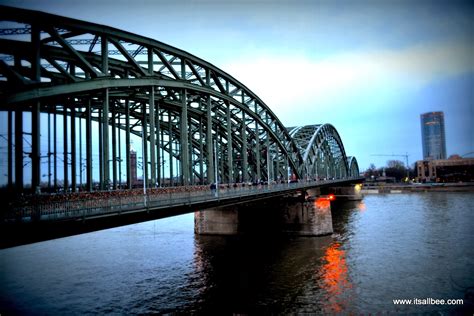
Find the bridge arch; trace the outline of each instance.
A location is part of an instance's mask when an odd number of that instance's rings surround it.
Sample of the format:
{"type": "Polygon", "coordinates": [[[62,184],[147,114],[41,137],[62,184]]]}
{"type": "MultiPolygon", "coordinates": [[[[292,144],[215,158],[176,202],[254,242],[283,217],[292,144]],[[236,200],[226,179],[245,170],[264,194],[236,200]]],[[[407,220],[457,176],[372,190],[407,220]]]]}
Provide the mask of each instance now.
{"type": "Polygon", "coordinates": [[[350,156],[346,159],[348,159],[349,173],[351,177],[358,177],[360,173],[357,160],[356,159],[354,156],[350,156]]]}
{"type": "Polygon", "coordinates": [[[24,190],[23,164],[31,164],[31,187],[35,189],[41,186],[42,174],[48,174],[48,188],[77,191],[83,176],[86,180],[83,189],[92,191],[97,183],[100,189],[121,187],[121,169],[125,160],[126,187],[133,187],[133,158],[130,153],[132,134],[141,138],[144,186],[203,184],[214,182],[226,182],[288,179],[289,172],[299,178],[317,173],[323,160],[330,175],[343,177],[349,174],[344,149],[337,132],[331,125],[316,125],[306,151],[299,150],[301,146],[264,102],[242,83],[210,63],[184,51],[155,40],[106,26],[35,11],[0,6],[0,111],[6,113],[8,129],[8,187],[24,190]],[[31,126],[31,147],[26,157],[23,139],[26,134],[24,124],[31,126]],[[59,160],[64,161],[61,169],[59,160]]]}
{"type": "Polygon", "coordinates": [[[342,141],[336,129],[330,124],[318,124],[316,125],[310,125],[291,128],[289,132],[296,144],[303,158],[304,163],[302,171],[306,177],[312,179],[319,178],[344,178],[350,176],[350,171],[342,141]]]}

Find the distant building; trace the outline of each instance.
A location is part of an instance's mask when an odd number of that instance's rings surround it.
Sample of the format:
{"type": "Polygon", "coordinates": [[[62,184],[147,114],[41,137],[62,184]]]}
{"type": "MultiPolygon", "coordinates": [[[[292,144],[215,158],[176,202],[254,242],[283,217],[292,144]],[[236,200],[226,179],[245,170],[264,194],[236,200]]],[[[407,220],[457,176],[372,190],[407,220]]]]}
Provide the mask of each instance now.
{"type": "Polygon", "coordinates": [[[417,161],[416,164],[418,180],[422,182],[474,182],[474,158],[462,158],[457,155],[452,155],[449,159],[435,160],[425,160],[417,161]]]}
{"type": "Polygon", "coordinates": [[[422,138],[423,158],[424,160],[439,159],[446,159],[446,142],[445,137],[444,116],[444,112],[430,112],[421,114],[421,126],[422,138]]]}

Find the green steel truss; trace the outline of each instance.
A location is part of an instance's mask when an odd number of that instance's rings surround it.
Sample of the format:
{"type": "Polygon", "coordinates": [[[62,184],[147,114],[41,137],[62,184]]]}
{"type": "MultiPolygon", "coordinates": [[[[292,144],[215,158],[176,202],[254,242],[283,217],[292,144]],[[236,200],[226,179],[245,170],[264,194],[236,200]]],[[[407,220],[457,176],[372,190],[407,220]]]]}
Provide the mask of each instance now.
{"type": "Polygon", "coordinates": [[[340,137],[330,124],[300,127],[288,131],[266,104],[248,88],[230,75],[209,63],[184,51],[155,40],[110,27],[35,11],[0,6],[0,110],[8,113],[8,142],[8,185],[20,190],[24,188],[23,164],[27,159],[32,163],[31,188],[39,188],[45,159],[54,176],[54,187],[58,186],[57,158],[66,161],[62,175],[64,189],[77,190],[77,175],[84,159],[86,190],[93,190],[93,139],[99,142],[99,189],[111,186],[117,188],[120,182],[118,169],[126,165],[127,187],[132,187],[130,144],[130,134],[142,137],[144,172],[147,186],[204,184],[213,182],[226,183],[265,180],[286,180],[292,175],[297,178],[312,177],[347,177],[356,174],[357,162],[346,157],[340,137]],[[31,118],[31,153],[25,158],[23,144],[23,122],[31,118]],[[54,127],[53,135],[40,135],[41,113],[48,113],[49,131],[54,127]],[[86,131],[85,152],[79,153],[77,135],[78,125],[86,131]],[[54,149],[57,142],[64,142],[63,157],[54,149]],[[121,157],[121,145],[127,147],[125,157],[121,157]],[[99,126],[97,136],[93,131],[92,124],[99,126]],[[126,139],[120,139],[120,135],[119,130],[125,131],[126,139]],[[57,117],[68,117],[61,120],[63,126],[57,123],[57,117]]]}

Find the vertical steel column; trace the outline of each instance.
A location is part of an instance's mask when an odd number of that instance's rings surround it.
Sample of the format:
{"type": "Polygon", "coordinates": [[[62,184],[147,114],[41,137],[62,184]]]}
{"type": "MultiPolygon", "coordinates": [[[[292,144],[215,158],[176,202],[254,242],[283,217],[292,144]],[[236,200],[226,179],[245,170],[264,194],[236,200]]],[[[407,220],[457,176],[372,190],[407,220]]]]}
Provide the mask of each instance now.
{"type": "MultiPolygon", "coordinates": [[[[220,140],[221,142],[220,133],[220,127],[219,123],[216,127],[215,138],[214,160],[215,168],[215,176],[216,184],[223,182],[222,178],[221,167],[222,158],[220,155],[220,140]]],[[[218,111],[217,110],[218,106],[216,106],[216,116],[218,115],[218,111]]],[[[216,118],[216,119],[218,123],[217,116],[216,118]]]]}
{"type": "Polygon", "coordinates": [[[129,99],[126,99],[125,104],[125,108],[126,132],[125,130],[126,136],[126,163],[127,183],[127,187],[128,189],[132,189],[131,167],[131,160],[130,153],[131,149],[130,138],[130,110],[129,105],[130,107],[129,99]]]}
{"type": "Polygon", "coordinates": [[[168,112],[169,134],[169,159],[170,179],[170,186],[173,186],[173,176],[174,178],[173,169],[173,147],[172,136],[171,111],[168,112]]]}
{"type": "Polygon", "coordinates": [[[275,180],[279,180],[280,168],[280,159],[278,153],[276,153],[276,158],[277,156],[276,163],[276,176],[274,173],[274,178],[275,180]]]}
{"type": "Polygon", "coordinates": [[[314,164],[315,168],[315,177],[318,181],[319,175],[319,149],[316,151],[314,164]]]}
{"type": "Polygon", "coordinates": [[[154,92],[154,88],[152,85],[149,92],[149,115],[150,127],[149,125],[150,130],[149,134],[150,142],[150,157],[151,167],[150,165],[151,171],[151,187],[156,187],[157,180],[156,179],[156,163],[155,156],[156,152],[155,129],[155,103],[154,92]]]}
{"type": "Polygon", "coordinates": [[[48,161],[48,190],[50,193],[51,187],[51,177],[52,173],[51,166],[51,115],[48,110],[48,137],[48,155],[47,153],[48,161]]]}
{"type": "MultiPolygon", "coordinates": [[[[165,154],[164,143],[164,129],[161,129],[161,137],[160,139],[161,143],[160,145],[161,149],[162,165],[161,163],[162,169],[162,175],[161,173],[162,178],[160,184],[163,185],[164,185],[165,179],[165,162],[164,158],[165,154]]],[[[162,119],[163,121],[163,118],[162,119]]]]}
{"type": "MultiPolygon", "coordinates": [[[[118,185],[119,189],[122,189],[122,158],[121,135],[121,131],[120,127],[117,131],[118,133],[118,155],[117,159],[118,167],[118,185]]],[[[120,115],[120,114],[118,115],[119,121],[119,126],[121,122],[120,115]]]]}
{"type": "Polygon", "coordinates": [[[314,162],[314,173],[315,179],[318,179],[319,177],[319,154],[316,154],[314,162]]]}
{"type": "Polygon", "coordinates": [[[54,179],[54,191],[57,191],[58,187],[58,183],[57,182],[58,178],[57,161],[57,154],[58,156],[57,149],[57,108],[58,107],[54,106],[53,113],[53,146],[54,154],[53,159],[54,179]]]}
{"type": "Polygon", "coordinates": [[[212,126],[211,103],[211,98],[208,94],[207,99],[206,124],[206,135],[207,157],[207,181],[210,183],[216,183],[216,179],[214,173],[213,141],[212,136],[212,126]]]}
{"type": "Polygon", "coordinates": [[[145,188],[149,187],[148,186],[148,158],[147,137],[147,124],[146,109],[146,105],[145,101],[142,105],[142,110],[143,114],[142,121],[142,136],[143,140],[142,145],[142,159],[143,179],[145,188]]]}
{"type": "MultiPolygon", "coordinates": [[[[32,189],[34,193],[37,193],[40,189],[41,172],[40,163],[41,156],[40,151],[40,137],[41,133],[40,126],[40,101],[34,101],[32,105],[31,125],[32,127],[32,151],[31,155],[32,169],[32,189]]],[[[31,64],[32,70],[32,77],[35,82],[39,83],[41,80],[40,48],[40,28],[33,22],[31,32],[31,37],[32,47],[33,47],[31,64]]]]}
{"type": "Polygon", "coordinates": [[[103,132],[102,123],[103,111],[104,110],[99,107],[98,114],[98,122],[97,127],[98,125],[99,139],[98,146],[99,166],[99,189],[102,190],[104,189],[104,167],[103,146],[103,132]]]}
{"type": "Polygon", "coordinates": [[[219,169],[218,180],[220,175],[220,181],[218,182],[223,183],[224,181],[224,174],[225,176],[224,169],[224,160],[225,162],[224,155],[224,149],[222,145],[223,145],[222,135],[218,132],[219,142],[218,140],[217,147],[217,153],[219,161],[219,169]]]}
{"type": "MultiPolygon", "coordinates": [[[[230,105],[227,101],[226,104],[226,118],[227,124],[226,128],[227,136],[227,154],[228,176],[228,183],[234,182],[233,181],[233,162],[232,141],[232,124],[230,110],[230,105]]],[[[228,81],[227,83],[227,92],[228,90],[228,81]]]]}
{"type": "Polygon", "coordinates": [[[161,143],[162,136],[161,135],[161,126],[160,111],[159,102],[156,102],[155,120],[156,128],[156,163],[157,164],[156,168],[157,172],[157,186],[161,186],[162,182],[161,177],[161,167],[162,161],[161,156],[162,158],[160,151],[162,146],[161,143]]]}
{"type": "Polygon", "coordinates": [[[204,158],[203,145],[204,147],[203,140],[203,121],[202,117],[200,117],[199,126],[199,156],[200,184],[203,185],[204,183],[204,158]]]}
{"type": "MultiPolygon", "coordinates": [[[[82,167],[82,144],[82,117],[79,117],[79,159],[79,182],[80,184],[79,189],[80,191],[83,190],[83,184],[82,180],[83,176],[82,167]]],[[[81,113],[82,115],[82,110],[81,113]]]]}
{"type": "Polygon", "coordinates": [[[112,165],[113,175],[112,173],[113,189],[116,190],[117,188],[117,147],[116,130],[115,103],[112,107],[111,112],[112,120],[111,125],[112,133],[111,137],[112,145],[112,160],[111,158],[112,165]]]}
{"type": "MultiPolygon", "coordinates": [[[[158,116],[159,114],[159,109],[158,107],[155,114],[155,110],[154,86],[151,86],[150,89],[150,129],[150,143],[151,165],[151,169],[152,187],[156,187],[157,183],[159,186],[160,178],[160,165],[159,142],[159,126],[160,124],[158,116]]],[[[150,76],[154,76],[154,71],[153,69],[154,65],[153,58],[154,60],[153,50],[151,47],[147,47],[148,55],[148,71],[150,76]]]]}
{"type": "MultiPolygon", "coordinates": [[[[76,111],[75,106],[76,105],[72,104],[71,109],[71,131],[70,135],[71,139],[71,190],[72,192],[76,192],[77,177],[76,169],[77,165],[76,158],[76,127],[75,123],[76,119],[76,111]]],[[[75,77],[75,66],[71,64],[70,69],[70,74],[75,77]]],[[[72,103],[74,102],[73,100],[72,103]]]]}
{"type": "Polygon", "coordinates": [[[23,180],[23,167],[24,169],[23,162],[23,113],[22,109],[16,109],[15,112],[15,186],[18,191],[23,191],[24,187],[23,180]]]}
{"type": "Polygon", "coordinates": [[[103,169],[104,178],[103,189],[109,189],[110,180],[109,156],[109,91],[107,87],[103,93],[103,106],[102,129],[102,135],[103,139],[102,141],[103,151],[102,156],[103,154],[103,158],[104,171],[103,169]]]}
{"type": "Polygon", "coordinates": [[[187,184],[193,185],[195,184],[194,177],[194,161],[195,163],[194,156],[193,145],[192,141],[194,137],[195,130],[193,130],[192,118],[188,117],[188,157],[189,157],[188,161],[189,183],[187,184]]]}
{"type": "MultiPolygon", "coordinates": [[[[102,190],[108,188],[109,182],[109,146],[108,127],[109,93],[108,89],[106,87],[103,94],[103,108],[102,121],[100,121],[99,128],[102,132],[101,139],[102,148],[99,152],[102,160],[101,161],[102,168],[101,173],[102,178],[101,181],[100,186],[102,190]]],[[[109,71],[108,50],[108,40],[107,36],[103,35],[101,39],[102,72],[107,75],[109,71]]]]}
{"type": "MultiPolygon", "coordinates": [[[[245,116],[245,112],[243,109],[242,114],[242,125],[241,129],[242,143],[242,181],[245,183],[249,182],[248,181],[248,160],[247,143],[247,139],[246,124],[245,120],[246,120],[245,116]]],[[[243,95],[242,98],[243,100],[243,95]]]]}
{"type": "Polygon", "coordinates": [[[10,110],[8,110],[8,146],[7,144],[8,148],[7,150],[8,154],[8,188],[9,190],[13,189],[13,157],[12,159],[13,151],[13,112],[10,110]]]}
{"type": "Polygon", "coordinates": [[[256,153],[255,157],[256,163],[256,173],[257,181],[260,181],[261,177],[261,165],[260,167],[261,159],[260,147],[259,130],[258,123],[259,122],[255,121],[255,139],[256,145],[255,143],[256,153]]]}
{"type": "Polygon", "coordinates": [[[32,190],[37,194],[40,190],[40,186],[41,174],[40,161],[41,157],[40,150],[40,137],[41,133],[40,128],[40,102],[36,101],[32,107],[32,113],[31,117],[32,121],[32,153],[31,157],[32,165],[32,190]]]}
{"type": "Polygon", "coordinates": [[[63,108],[63,155],[64,163],[63,167],[64,173],[64,178],[63,187],[65,192],[67,192],[69,187],[68,182],[68,144],[67,131],[68,127],[67,120],[68,120],[67,113],[67,106],[64,105],[63,108]]]}
{"type": "Polygon", "coordinates": [[[76,192],[76,186],[77,182],[76,175],[76,123],[75,125],[76,118],[76,114],[75,107],[76,106],[72,105],[71,112],[71,135],[70,133],[71,139],[71,182],[72,192],[76,192]]]}
{"type": "Polygon", "coordinates": [[[86,109],[86,169],[87,187],[87,191],[91,192],[93,188],[92,164],[92,113],[91,102],[90,97],[87,102],[86,109]]]}
{"type": "Polygon", "coordinates": [[[269,131],[268,133],[267,131],[267,138],[266,142],[267,152],[267,175],[269,183],[272,179],[273,180],[274,175],[273,172],[273,160],[271,156],[270,136],[270,135],[269,131]]]}
{"type": "Polygon", "coordinates": [[[186,89],[181,89],[181,100],[182,105],[180,123],[180,140],[181,146],[180,150],[181,158],[181,162],[180,166],[182,179],[182,185],[189,185],[189,166],[190,160],[189,162],[188,133],[188,126],[187,103],[187,93],[186,89]]]}

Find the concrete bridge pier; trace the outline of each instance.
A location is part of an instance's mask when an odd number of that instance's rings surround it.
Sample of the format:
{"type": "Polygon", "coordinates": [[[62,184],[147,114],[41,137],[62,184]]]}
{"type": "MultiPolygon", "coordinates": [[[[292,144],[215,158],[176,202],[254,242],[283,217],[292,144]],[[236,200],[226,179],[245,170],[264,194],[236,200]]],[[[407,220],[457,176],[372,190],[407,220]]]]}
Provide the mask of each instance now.
{"type": "Polygon", "coordinates": [[[301,197],[283,197],[264,200],[252,203],[248,203],[210,209],[195,212],[195,233],[203,235],[232,235],[252,233],[257,234],[285,234],[299,236],[321,236],[333,233],[331,209],[329,200],[313,197],[307,197],[305,198],[301,197]]]}
{"type": "Polygon", "coordinates": [[[281,215],[282,225],[281,229],[283,233],[299,236],[321,236],[331,234],[333,233],[332,218],[330,201],[324,198],[315,197],[310,195],[303,201],[299,201],[295,203],[288,203],[284,206],[285,210],[281,215]]]}
{"type": "Polygon", "coordinates": [[[196,211],[194,215],[195,227],[195,233],[203,235],[235,235],[239,233],[239,219],[238,206],[228,206],[226,207],[221,207],[204,210],[200,211],[196,211]]]}

